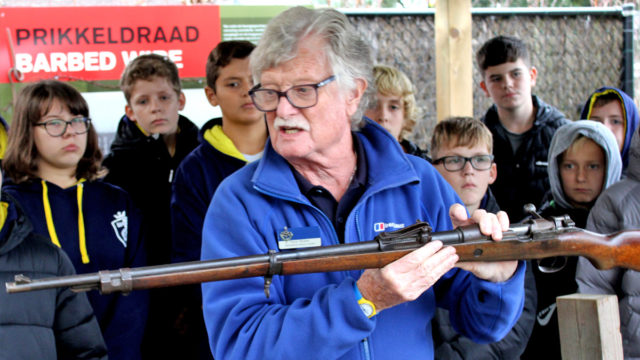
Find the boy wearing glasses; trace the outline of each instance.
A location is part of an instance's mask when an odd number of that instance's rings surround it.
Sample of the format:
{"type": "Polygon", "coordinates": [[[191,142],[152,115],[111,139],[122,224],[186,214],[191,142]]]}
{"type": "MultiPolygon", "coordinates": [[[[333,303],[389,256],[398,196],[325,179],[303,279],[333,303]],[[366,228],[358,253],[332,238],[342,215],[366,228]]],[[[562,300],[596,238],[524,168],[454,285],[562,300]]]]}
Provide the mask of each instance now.
{"type": "MultiPolygon", "coordinates": [[[[495,181],[497,174],[496,165],[493,161],[492,149],[493,144],[491,131],[480,121],[469,117],[453,117],[438,123],[434,129],[431,145],[434,166],[454,189],[470,213],[477,209],[482,209],[495,214],[501,210],[488,186],[495,181]]],[[[478,344],[454,330],[449,319],[449,311],[442,309],[437,310],[434,317],[432,327],[434,339],[435,358],[440,359],[497,358],[517,359],[526,347],[533,324],[534,318],[536,292],[530,267],[528,262],[525,277],[525,301],[522,313],[514,327],[501,341],[489,344],[478,344]]]]}
{"type": "MultiPolygon", "coordinates": [[[[584,228],[591,208],[603,190],[619,180],[622,167],[622,162],[618,144],[614,135],[606,126],[598,122],[587,120],[581,120],[559,127],[552,140],[548,157],[548,171],[551,187],[549,199],[540,210],[540,215],[544,217],[569,215],[577,227],[584,228]]],[[[578,257],[553,257],[534,262],[533,270],[537,292],[537,315],[531,338],[522,359],[561,358],[559,331],[556,307],[556,297],[577,292],[578,287],[575,278],[578,257]]]]}
{"type": "MultiPolygon", "coordinates": [[[[226,41],[218,44],[209,54],[206,66],[207,85],[204,90],[208,100],[212,106],[220,106],[222,117],[213,119],[204,124],[199,133],[200,145],[186,157],[176,172],[171,202],[172,238],[172,262],[196,261],[200,259],[200,254],[203,224],[209,205],[218,186],[226,177],[247,164],[260,159],[267,137],[267,132],[263,114],[254,107],[249,94],[253,81],[249,67],[249,55],[256,46],[249,41],[226,41]]],[[[195,359],[212,359],[202,315],[202,300],[199,284],[189,287],[189,292],[183,291],[180,298],[183,330],[180,337],[184,344],[180,348],[180,357],[195,359]]]]}
{"type": "Polygon", "coordinates": [[[470,213],[477,209],[484,209],[490,212],[497,213],[500,209],[489,187],[497,178],[497,168],[493,160],[492,149],[493,145],[491,133],[483,123],[475,119],[464,117],[458,117],[439,122],[435,127],[431,143],[431,150],[433,158],[433,164],[440,173],[454,189],[470,213]]]}

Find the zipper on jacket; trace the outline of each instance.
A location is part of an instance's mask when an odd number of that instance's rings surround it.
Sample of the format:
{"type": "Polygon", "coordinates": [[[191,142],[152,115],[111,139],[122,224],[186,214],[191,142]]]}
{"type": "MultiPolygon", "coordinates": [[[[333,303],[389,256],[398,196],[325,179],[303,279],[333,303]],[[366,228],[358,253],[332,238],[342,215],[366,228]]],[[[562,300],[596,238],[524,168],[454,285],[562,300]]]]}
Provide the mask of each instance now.
{"type": "Polygon", "coordinates": [[[365,338],[361,341],[364,358],[366,360],[371,360],[371,351],[368,339],[368,338],[369,337],[365,338]]]}

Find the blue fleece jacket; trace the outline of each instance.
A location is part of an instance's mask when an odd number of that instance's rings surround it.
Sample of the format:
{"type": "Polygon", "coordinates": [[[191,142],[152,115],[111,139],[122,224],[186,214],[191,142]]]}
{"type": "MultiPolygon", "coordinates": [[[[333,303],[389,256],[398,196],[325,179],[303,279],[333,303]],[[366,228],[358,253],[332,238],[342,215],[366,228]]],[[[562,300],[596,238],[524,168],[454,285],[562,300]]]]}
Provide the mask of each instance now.
{"type": "Polygon", "coordinates": [[[629,151],[632,137],[636,130],[640,121],[640,115],[636,106],[632,98],[620,89],[612,87],[601,87],[591,94],[583,107],[580,119],[590,119],[591,113],[593,109],[593,105],[597,99],[599,97],[606,94],[613,93],[617,94],[619,96],[624,113],[625,119],[625,135],[624,144],[621,153],[623,165],[623,169],[627,168],[629,160],[629,151]]]}
{"type": "MultiPolygon", "coordinates": [[[[454,269],[416,300],[387,309],[370,319],[363,314],[356,301],[353,286],[363,271],[345,271],[274,277],[270,297],[265,299],[263,278],[251,278],[202,284],[204,314],[214,359],[290,359],[294,358],[327,359],[405,359],[434,357],[430,322],[437,304],[449,309],[453,326],[475,341],[486,342],[498,340],[510,330],[521,312],[524,296],[524,266],[520,265],[515,275],[503,284],[482,281],[465,271],[454,269]]],[[[268,143],[262,161],[247,165],[226,179],[218,188],[206,216],[203,232],[202,260],[265,253],[270,249],[278,250],[278,240],[285,227],[292,233],[302,228],[311,233],[316,232],[323,246],[338,244],[338,238],[330,220],[300,192],[289,165],[268,143]]],[[[429,222],[436,231],[450,230],[452,226],[448,213],[449,206],[459,201],[454,191],[430,164],[419,158],[405,155],[396,140],[377,124],[369,122],[358,134],[365,150],[368,169],[367,179],[369,186],[348,216],[344,237],[346,243],[371,240],[381,231],[409,225],[419,219],[429,222]]]]}
{"type": "MultiPolygon", "coordinates": [[[[52,183],[39,180],[33,180],[17,184],[7,182],[2,190],[14,197],[23,207],[34,227],[34,233],[53,239],[52,233],[48,228],[46,213],[49,208],[53,227],[62,249],[66,252],[78,273],[87,273],[110,269],[142,266],[146,266],[141,229],[141,216],[126,192],[110,184],[99,181],[85,181],[69,188],[63,189],[52,183]],[[86,245],[82,243],[80,235],[82,229],[79,225],[78,186],[82,186],[82,213],[86,245]],[[49,206],[43,202],[43,190],[46,187],[49,206]],[[82,258],[82,249],[86,249],[87,260],[82,258]]],[[[133,292],[127,296],[120,294],[102,295],[96,291],[88,292],[88,297],[99,323],[107,346],[109,358],[116,359],[140,359],[140,346],[147,318],[148,296],[147,291],[133,292]]]]}

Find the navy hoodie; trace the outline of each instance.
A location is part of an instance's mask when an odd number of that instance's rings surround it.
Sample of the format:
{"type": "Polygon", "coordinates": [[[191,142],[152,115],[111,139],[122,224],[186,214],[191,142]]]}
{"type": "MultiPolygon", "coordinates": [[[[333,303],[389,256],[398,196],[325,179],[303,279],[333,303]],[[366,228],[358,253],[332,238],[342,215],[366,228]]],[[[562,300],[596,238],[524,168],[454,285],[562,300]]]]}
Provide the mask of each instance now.
{"type": "MultiPolygon", "coordinates": [[[[140,231],[141,216],[126,193],[115,186],[99,181],[83,181],[74,186],[64,189],[52,183],[36,179],[18,184],[7,181],[2,189],[20,203],[33,224],[34,232],[53,240],[56,236],[61,247],[66,252],[78,273],[88,273],[102,270],[141,266],[145,265],[142,235],[140,231]],[[47,191],[48,206],[44,201],[43,191],[47,191]],[[82,207],[79,213],[78,199],[82,200],[82,207]],[[82,223],[78,222],[80,215],[83,219],[82,223]],[[47,213],[51,215],[49,224],[47,213]],[[80,236],[84,232],[85,241],[80,236]],[[54,230],[48,229],[51,224],[54,230]]],[[[148,296],[147,291],[137,291],[125,296],[119,293],[106,295],[93,291],[88,293],[89,300],[94,310],[106,342],[110,359],[140,359],[140,346],[147,316],[148,296]]]]}

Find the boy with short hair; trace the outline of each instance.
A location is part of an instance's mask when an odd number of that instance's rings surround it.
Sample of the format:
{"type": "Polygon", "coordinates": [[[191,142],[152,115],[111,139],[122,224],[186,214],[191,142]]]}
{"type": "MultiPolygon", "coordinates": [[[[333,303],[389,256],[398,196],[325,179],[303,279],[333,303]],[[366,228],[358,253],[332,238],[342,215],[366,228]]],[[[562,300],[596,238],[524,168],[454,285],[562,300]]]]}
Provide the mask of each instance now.
{"type": "Polygon", "coordinates": [[[177,112],[184,108],[186,100],[181,90],[181,84],[177,68],[169,59],[155,54],[138,56],[128,64],[121,77],[120,86],[126,98],[125,114],[120,121],[116,136],[111,146],[111,151],[102,164],[110,171],[104,181],[120,186],[129,193],[136,204],[142,211],[144,217],[149,226],[147,249],[147,260],[150,265],[169,263],[170,257],[171,239],[169,206],[171,197],[171,186],[175,171],[183,158],[197,146],[197,127],[189,120],[177,112]]]}
{"type": "MultiPolygon", "coordinates": [[[[249,55],[256,46],[249,41],[226,41],[218,44],[209,55],[206,67],[207,85],[204,92],[212,106],[220,106],[222,117],[209,120],[199,132],[200,145],[187,156],[176,172],[171,203],[171,211],[173,232],[172,261],[176,262],[200,260],[202,229],[205,216],[214,193],[220,183],[228,176],[248,163],[260,159],[267,137],[266,125],[262,113],[256,109],[248,93],[254,84],[249,67],[249,55]]],[[[184,333],[181,337],[185,343],[182,355],[186,358],[211,359],[211,355],[202,316],[202,302],[199,284],[184,292],[180,300],[182,308],[184,333]]]]}
{"type": "MultiPolygon", "coordinates": [[[[438,123],[434,129],[431,144],[431,152],[434,166],[454,189],[470,213],[477,209],[482,209],[496,214],[500,209],[488,186],[496,179],[497,169],[492,156],[493,141],[491,131],[480,121],[469,117],[454,117],[438,123]]],[[[536,290],[533,284],[533,277],[528,261],[525,282],[525,302],[522,314],[512,330],[501,341],[490,344],[478,344],[459,334],[454,330],[449,319],[449,311],[438,308],[433,321],[435,357],[444,359],[493,358],[515,359],[519,357],[527,344],[534,320],[536,290]]]]}
{"type": "MultiPolygon", "coordinates": [[[[126,98],[125,114],[120,121],[116,136],[111,146],[111,151],[102,164],[110,171],[104,180],[121,187],[128,192],[136,205],[141,209],[147,232],[146,252],[149,265],[165,264],[170,262],[171,239],[170,210],[171,186],[176,169],[181,162],[198,144],[197,127],[185,117],[178,113],[185,106],[185,97],[181,90],[181,83],[176,65],[165,57],[154,54],[138,56],[128,64],[121,77],[120,86],[126,98]]],[[[164,350],[171,342],[174,323],[173,302],[170,290],[158,289],[150,292],[150,302],[149,319],[143,345],[143,358],[173,357],[164,350]],[[158,342],[164,347],[157,347],[158,342]]]]}
{"type": "Polygon", "coordinates": [[[205,215],[216,188],[223,179],[249,162],[257,160],[261,157],[267,136],[266,126],[262,113],[255,108],[248,93],[253,85],[252,75],[249,69],[249,56],[255,45],[247,41],[226,41],[218,44],[209,55],[206,67],[207,85],[204,92],[212,106],[220,106],[222,117],[209,120],[199,132],[200,145],[185,159],[176,172],[171,203],[173,230],[172,261],[177,262],[199,260],[202,230],[205,215]]]}
{"type": "MultiPolygon", "coordinates": [[[[577,227],[584,228],[590,209],[602,191],[619,180],[622,166],[618,145],[614,136],[603,124],[593,121],[581,120],[560,127],[553,137],[548,156],[548,171],[550,180],[552,199],[543,205],[539,212],[544,217],[569,215],[577,227]]],[[[560,339],[556,306],[556,297],[577,292],[578,287],[575,280],[577,256],[549,258],[534,262],[533,270],[537,291],[537,317],[530,340],[521,359],[561,358],[560,339]]]]}
{"type": "Polygon", "coordinates": [[[455,117],[440,122],[435,126],[431,142],[431,151],[434,159],[432,163],[440,173],[454,189],[465,205],[470,213],[479,208],[496,213],[500,210],[488,186],[493,183],[497,176],[497,168],[494,162],[492,153],[493,145],[492,134],[482,122],[469,117],[455,117]]]}
{"type": "Polygon", "coordinates": [[[623,164],[623,169],[627,169],[630,145],[632,137],[640,121],[640,116],[637,108],[632,98],[621,90],[613,87],[603,87],[598,89],[590,95],[583,108],[581,114],[581,119],[587,119],[597,121],[603,124],[612,131],[620,148],[623,164]]]}
{"type": "Polygon", "coordinates": [[[526,45],[516,37],[498,36],[486,41],[475,56],[482,76],[481,88],[494,102],[485,115],[483,121],[493,134],[495,162],[500,172],[500,177],[490,186],[501,208],[506,211],[512,221],[518,221],[525,216],[523,205],[530,203],[539,206],[542,198],[549,188],[549,181],[547,175],[547,161],[548,148],[555,129],[569,122],[560,111],[547,104],[531,93],[538,75],[535,67],[531,65],[526,45]]]}
{"type": "Polygon", "coordinates": [[[405,153],[421,157],[429,161],[428,152],[422,149],[406,138],[411,134],[418,119],[418,108],[416,104],[414,87],[408,76],[398,69],[393,67],[382,65],[376,65],[373,69],[376,90],[376,101],[371,104],[375,106],[366,110],[364,114],[382,126],[396,138],[402,147],[405,153]]]}

